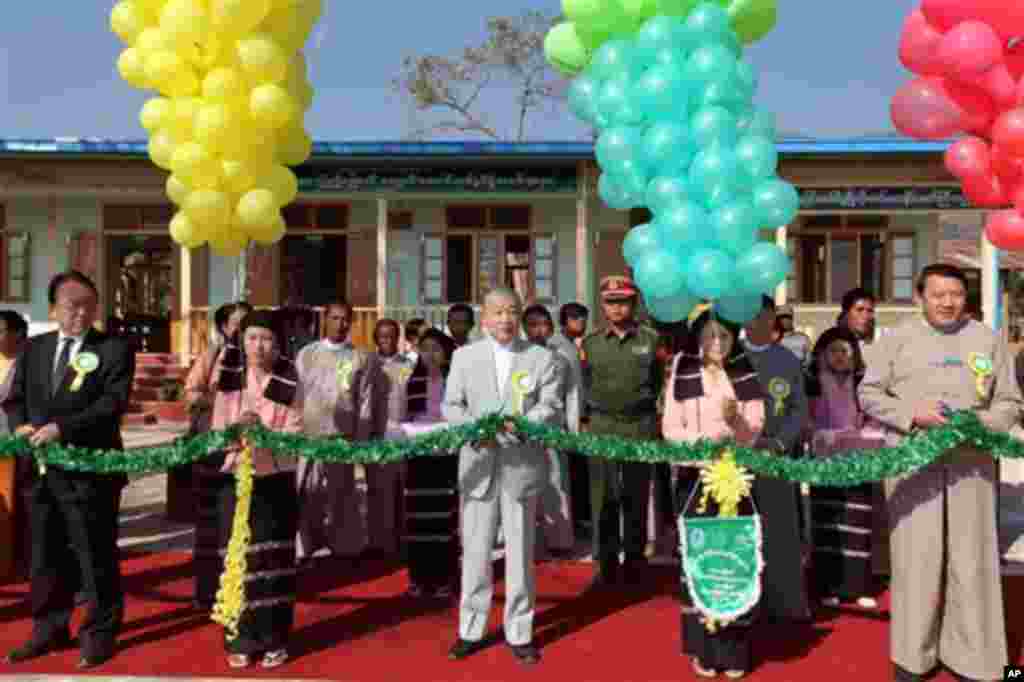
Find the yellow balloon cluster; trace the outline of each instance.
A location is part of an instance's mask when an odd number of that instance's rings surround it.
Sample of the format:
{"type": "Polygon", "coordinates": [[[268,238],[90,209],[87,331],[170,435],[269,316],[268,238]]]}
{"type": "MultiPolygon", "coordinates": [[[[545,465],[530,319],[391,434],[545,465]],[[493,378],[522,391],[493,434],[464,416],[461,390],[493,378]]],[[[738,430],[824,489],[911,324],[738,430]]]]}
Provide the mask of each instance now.
{"type": "Polygon", "coordinates": [[[180,208],[169,225],[173,240],[189,249],[208,243],[215,252],[224,256],[238,255],[250,240],[265,244],[277,242],[286,231],[280,209],[295,200],[298,192],[297,176],[287,167],[303,163],[311,153],[312,141],[302,121],[314,98],[302,49],[323,11],[323,0],[120,0],[110,14],[110,27],[127,46],[116,62],[121,76],[134,87],[159,93],[142,106],[139,121],[149,134],[149,156],[156,165],[171,172],[166,185],[167,196],[180,208]]]}

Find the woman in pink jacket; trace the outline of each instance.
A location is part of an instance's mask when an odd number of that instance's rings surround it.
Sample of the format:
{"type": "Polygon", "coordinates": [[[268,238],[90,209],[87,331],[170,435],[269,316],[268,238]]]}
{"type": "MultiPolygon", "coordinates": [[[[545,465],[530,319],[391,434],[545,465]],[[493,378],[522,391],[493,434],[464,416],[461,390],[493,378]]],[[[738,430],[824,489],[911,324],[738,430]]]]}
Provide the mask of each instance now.
{"type": "MultiPolygon", "coordinates": [[[[741,445],[753,445],[762,430],[765,414],[763,392],[756,373],[737,340],[739,328],[706,312],[694,320],[686,350],[675,358],[666,396],[662,430],[667,441],[692,443],[701,439],[718,440],[734,440],[741,445]]],[[[703,677],[714,677],[722,670],[728,678],[737,679],[747,674],[752,665],[750,631],[753,612],[712,634],[705,630],[683,580],[681,624],[684,654],[690,655],[695,673],[703,677]]],[[[698,498],[697,469],[691,466],[677,469],[676,496],[677,509],[688,516],[696,515],[696,503],[686,504],[693,492],[694,501],[698,498]]]]}

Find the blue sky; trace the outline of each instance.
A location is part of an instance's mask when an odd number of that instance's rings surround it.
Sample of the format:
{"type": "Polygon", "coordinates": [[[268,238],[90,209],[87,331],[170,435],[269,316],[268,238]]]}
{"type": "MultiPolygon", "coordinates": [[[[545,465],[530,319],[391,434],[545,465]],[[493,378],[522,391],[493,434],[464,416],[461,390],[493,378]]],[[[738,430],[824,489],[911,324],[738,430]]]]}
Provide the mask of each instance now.
{"type": "MultiPolygon", "coordinates": [[[[839,137],[889,132],[888,99],[909,76],[896,59],[901,23],[919,0],[780,0],[779,23],[771,34],[747,51],[746,57],[761,75],[758,104],[777,113],[781,131],[819,137],[839,137]]],[[[326,12],[307,49],[311,79],[317,91],[316,102],[305,120],[315,140],[398,140],[408,131],[410,106],[389,87],[405,55],[429,52],[448,55],[484,38],[486,17],[515,14],[527,9],[558,11],[559,0],[472,0],[344,2],[325,0],[326,12]]],[[[0,28],[0,81],[8,94],[0,111],[0,137],[78,137],[143,138],[136,114],[146,96],[120,80],[115,64],[121,45],[107,27],[111,1],[39,0],[6,4],[0,28]]],[[[532,124],[530,138],[552,140],[580,139],[586,133],[565,110],[539,116],[532,124]]],[[[497,90],[481,102],[498,126],[511,131],[514,118],[507,105],[508,92],[497,90]]]]}

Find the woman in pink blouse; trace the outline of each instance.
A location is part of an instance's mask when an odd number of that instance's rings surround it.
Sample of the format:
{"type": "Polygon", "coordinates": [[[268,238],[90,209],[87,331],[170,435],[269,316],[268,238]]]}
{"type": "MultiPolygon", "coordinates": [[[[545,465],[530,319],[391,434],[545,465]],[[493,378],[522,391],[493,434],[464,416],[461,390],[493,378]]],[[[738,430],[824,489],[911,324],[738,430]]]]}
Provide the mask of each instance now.
{"type": "MultiPolygon", "coordinates": [[[[295,476],[297,458],[263,449],[254,449],[252,453],[254,474],[250,516],[251,539],[247,554],[247,574],[245,578],[246,605],[239,624],[239,637],[226,643],[229,666],[237,668],[249,666],[252,656],[262,655],[262,667],[274,668],[287,660],[287,644],[293,621],[296,589],[295,543],[298,517],[298,501],[295,476]]],[[[219,430],[232,425],[262,425],[268,429],[286,433],[300,433],[302,429],[302,391],[294,365],[281,355],[282,337],[274,316],[265,310],[247,314],[241,325],[243,355],[239,364],[226,355],[222,359],[212,418],[212,428],[219,430]]],[[[219,499],[220,534],[226,545],[237,501],[233,484],[221,488],[219,499]]],[[[228,450],[222,471],[231,474],[237,465],[242,445],[237,444],[228,450]]]]}
{"type": "MultiPolygon", "coordinates": [[[[741,445],[752,445],[761,432],[765,417],[763,392],[756,373],[737,341],[739,328],[704,311],[693,323],[685,352],[676,356],[666,396],[662,432],[667,441],[692,443],[702,439],[735,441],[741,445]]],[[[731,679],[743,677],[751,668],[750,626],[754,618],[749,614],[713,634],[706,631],[683,580],[681,625],[683,653],[690,656],[695,674],[704,677],[715,677],[721,669],[731,679]]],[[[680,513],[689,516],[696,515],[695,505],[687,503],[697,483],[697,470],[691,466],[677,471],[676,504],[680,513]]]]}
{"type": "MultiPolygon", "coordinates": [[[[825,606],[836,607],[845,601],[854,602],[862,608],[875,609],[878,605],[874,595],[877,590],[872,569],[872,531],[876,521],[874,483],[844,488],[815,486],[811,492],[814,569],[817,586],[825,606]]],[[[810,412],[813,424],[813,454],[819,457],[827,457],[841,451],[858,448],[879,448],[885,443],[878,426],[866,422],[855,393],[865,368],[858,338],[845,327],[833,327],[822,334],[815,345],[807,384],[810,412]]]]}

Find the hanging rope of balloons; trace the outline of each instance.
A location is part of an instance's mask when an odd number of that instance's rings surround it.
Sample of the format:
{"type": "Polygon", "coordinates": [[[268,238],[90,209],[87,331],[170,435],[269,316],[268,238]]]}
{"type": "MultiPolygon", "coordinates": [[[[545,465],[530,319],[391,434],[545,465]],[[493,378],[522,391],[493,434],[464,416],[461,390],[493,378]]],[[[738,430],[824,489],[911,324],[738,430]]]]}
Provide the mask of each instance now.
{"type": "Polygon", "coordinates": [[[158,93],[144,103],[138,118],[149,135],[148,152],[153,163],[171,173],[166,183],[167,196],[179,209],[170,223],[170,234],[178,244],[191,249],[207,244],[220,256],[237,256],[250,241],[270,245],[283,237],[286,227],[280,210],[296,198],[299,184],[290,166],[300,165],[311,155],[312,141],[304,126],[304,113],[312,105],[313,95],[302,50],[322,12],[322,0],[120,0],[110,13],[110,27],[126,45],[116,64],[121,77],[133,87],[158,93]]]}
{"type": "Polygon", "coordinates": [[[567,95],[571,112],[598,131],[595,153],[601,172],[597,189],[604,204],[621,211],[645,206],[653,214],[652,222],[631,228],[622,248],[651,315],[664,322],[683,321],[700,300],[713,300],[718,315],[741,324],[753,318],[761,308],[761,296],[785,281],[790,265],[786,252],[774,243],[760,241],[760,231],[789,224],[800,210],[797,189],[777,176],[774,116],[753,106],[758,75],[742,58],[743,46],[759,40],[776,25],[776,0],[720,0],[714,3],[691,0],[562,0],[567,21],[552,28],[544,41],[547,60],[571,81],[567,95]]]}
{"type": "Polygon", "coordinates": [[[900,61],[918,77],[903,86],[891,100],[891,117],[896,128],[907,136],[927,140],[942,140],[965,134],[948,148],[944,159],[946,168],[961,182],[965,195],[978,207],[1000,209],[989,214],[985,228],[986,237],[998,248],[1015,251],[1024,250],[1024,42],[1024,3],[1001,0],[926,0],[905,20],[899,48],[900,61]]]}

